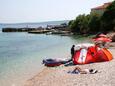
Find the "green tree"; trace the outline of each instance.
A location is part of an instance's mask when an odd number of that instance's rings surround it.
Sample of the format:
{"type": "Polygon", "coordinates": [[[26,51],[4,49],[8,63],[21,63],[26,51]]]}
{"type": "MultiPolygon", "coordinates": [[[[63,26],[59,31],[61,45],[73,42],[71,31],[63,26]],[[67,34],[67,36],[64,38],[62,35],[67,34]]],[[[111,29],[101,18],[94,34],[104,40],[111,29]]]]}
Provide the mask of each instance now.
{"type": "Polygon", "coordinates": [[[114,29],[115,27],[115,1],[109,6],[108,6],[101,19],[101,25],[102,29],[100,30],[104,31],[102,30],[106,31],[110,31],[114,29]]]}
{"type": "Polygon", "coordinates": [[[78,22],[78,20],[73,20],[69,22],[69,28],[70,28],[72,32],[77,33],[79,33],[80,29],[79,31],[78,22]]]}
{"type": "Polygon", "coordinates": [[[72,32],[81,33],[86,34],[87,33],[89,29],[88,25],[90,17],[90,15],[86,15],[85,14],[77,16],[75,20],[71,21],[70,21],[69,25],[71,29],[72,32]]]}
{"type": "Polygon", "coordinates": [[[91,34],[92,33],[95,33],[100,31],[100,20],[101,16],[97,14],[90,14],[90,16],[89,25],[88,25],[90,29],[91,34]]]}
{"type": "Polygon", "coordinates": [[[79,23],[80,33],[86,34],[88,32],[89,28],[88,27],[89,19],[89,15],[83,15],[85,14],[78,16],[79,20],[79,23]]]}

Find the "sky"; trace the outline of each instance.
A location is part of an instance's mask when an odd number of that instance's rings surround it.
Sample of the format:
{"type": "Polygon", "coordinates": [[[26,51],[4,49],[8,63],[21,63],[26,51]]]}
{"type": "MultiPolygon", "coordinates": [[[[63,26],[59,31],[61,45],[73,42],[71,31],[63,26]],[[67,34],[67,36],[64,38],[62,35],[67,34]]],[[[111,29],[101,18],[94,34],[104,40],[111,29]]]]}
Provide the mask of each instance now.
{"type": "Polygon", "coordinates": [[[16,23],[33,22],[38,22],[53,21],[66,20],[70,20],[74,19],[80,14],[89,14],[92,7],[93,8],[97,6],[102,5],[103,5],[103,3],[112,1],[114,0],[0,0],[0,23],[16,23]]]}

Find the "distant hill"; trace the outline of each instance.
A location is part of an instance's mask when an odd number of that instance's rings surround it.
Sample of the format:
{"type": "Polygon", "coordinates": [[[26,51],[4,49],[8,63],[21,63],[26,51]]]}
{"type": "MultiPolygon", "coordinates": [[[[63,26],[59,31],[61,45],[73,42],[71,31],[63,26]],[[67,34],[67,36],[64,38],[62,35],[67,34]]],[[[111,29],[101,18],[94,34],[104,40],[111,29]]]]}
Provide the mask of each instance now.
{"type": "Polygon", "coordinates": [[[41,27],[46,27],[48,25],[59,25],[63,23],[68,23],[70,21],[68,20],[63,20],[61,21],[54,21],[40,22],[34,22],[20,23],[0,23],[0,29],[8,27],[12,27],[16,28],[20,27],[18,28],[25,27],[36,27],[34,28],[38,27],[43,26],[41,27]]]}

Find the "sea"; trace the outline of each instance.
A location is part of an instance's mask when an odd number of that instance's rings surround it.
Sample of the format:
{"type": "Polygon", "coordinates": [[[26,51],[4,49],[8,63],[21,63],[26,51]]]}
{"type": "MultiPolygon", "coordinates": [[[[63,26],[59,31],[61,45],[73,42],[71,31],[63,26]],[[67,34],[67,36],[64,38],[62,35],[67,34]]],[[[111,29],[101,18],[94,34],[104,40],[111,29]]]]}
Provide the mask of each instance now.
{"type": "Polygon", "coordinates": [[[0,86],[23,86],[25,82],[29,79],[30,79],[41,71],[44,67],[43,63],[42,65],[42,60],[48,58],[69,58],[71,57],[70,50],[71,46],[74,44],[82,43],[87,41],[87,42],[89,41],[85,39],[87,38],[82,38],[75,36],[65,36],[55,35],[37,34],[29,34],[26,32],[10,32],[6,33],[5,31],[4,34],[1,30],[6,27],[27,27],[25,26],[32,27],[37,27],[42,26],[44,27],[48,25],[46,24],[58,24],[63,22],[48,22],[50,23],[43,22],[45,23],[29,23],[11,24],[0,24],[0,86]]]}

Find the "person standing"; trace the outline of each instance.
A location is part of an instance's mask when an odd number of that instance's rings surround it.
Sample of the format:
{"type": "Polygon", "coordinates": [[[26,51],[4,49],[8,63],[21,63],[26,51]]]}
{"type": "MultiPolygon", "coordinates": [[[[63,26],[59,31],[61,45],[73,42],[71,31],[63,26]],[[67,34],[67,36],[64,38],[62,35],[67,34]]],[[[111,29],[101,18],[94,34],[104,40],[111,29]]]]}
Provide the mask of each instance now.
{"type": "Polygon", "coordinates": [[[75,53],[75,45],[72,45],[71,50],[71,60],[72,60],[75,53]]]}

